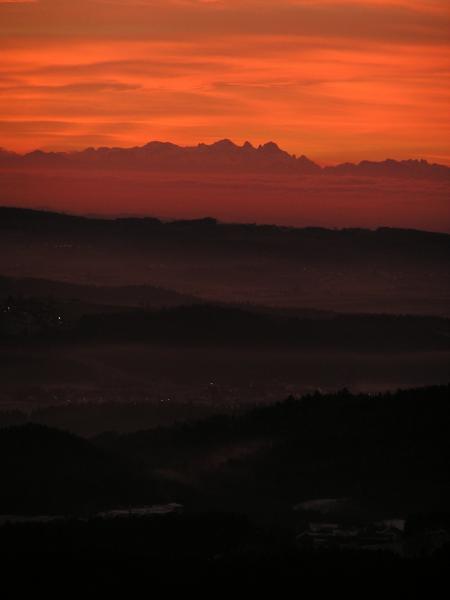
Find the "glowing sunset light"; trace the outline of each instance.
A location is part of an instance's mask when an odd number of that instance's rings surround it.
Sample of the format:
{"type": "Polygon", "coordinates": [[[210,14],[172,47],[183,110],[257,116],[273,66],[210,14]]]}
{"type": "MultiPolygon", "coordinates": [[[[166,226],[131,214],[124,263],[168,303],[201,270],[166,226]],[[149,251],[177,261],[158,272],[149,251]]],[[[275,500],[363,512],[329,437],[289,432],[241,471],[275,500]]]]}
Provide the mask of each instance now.
{"type": "Polygon", "coordinates": [[[292,153],[305,153],[323,164],[350,160],[419,157],[449,164],[448,74],[450,63],[448,40],[450,9],[447,2],[393,1],[338,2],[279,0],[135,0],[38,0],[34,2],[0,2],[0,45],[3,53],[0,68],[0,118],[1,146],[22,152],[37,148],[57,150],[76,149],[92,145],[136,145],[155,138],[188,145],[228,137],[242,144],[247,138],[256,144],[272,139],[292,153]]]}

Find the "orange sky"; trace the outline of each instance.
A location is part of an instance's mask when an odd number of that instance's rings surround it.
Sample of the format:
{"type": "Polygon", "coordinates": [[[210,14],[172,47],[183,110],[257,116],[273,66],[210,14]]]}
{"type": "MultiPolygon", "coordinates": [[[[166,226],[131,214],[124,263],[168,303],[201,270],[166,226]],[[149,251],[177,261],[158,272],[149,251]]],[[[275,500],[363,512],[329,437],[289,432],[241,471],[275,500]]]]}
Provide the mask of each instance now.
{"type": "Polygon", "coordinates": [[[0,146],[20,152],[35,149],[74,149],[94,145],[134,145],[157,139],[184,144],[210,142],[227,136],[240,144],[247,139],[256,144],[272,139],[292,153],[304,153],[323,164],[347,160],[419,157],[450,164],[449,89],[449,39],[450,5],[447,0],[63,0],[0,1],[0,146]]]}

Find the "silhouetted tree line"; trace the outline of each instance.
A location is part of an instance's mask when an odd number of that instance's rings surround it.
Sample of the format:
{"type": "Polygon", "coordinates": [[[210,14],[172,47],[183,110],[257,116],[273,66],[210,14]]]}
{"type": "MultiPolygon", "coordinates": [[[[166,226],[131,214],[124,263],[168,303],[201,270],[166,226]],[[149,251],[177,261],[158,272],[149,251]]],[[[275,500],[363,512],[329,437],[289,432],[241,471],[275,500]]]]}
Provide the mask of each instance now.
{"type": "Polygon", "coordinates": [[[353,395],[346,391],[330,395],[317,394],[299,399],[292,398],[274,406],[260,407],[243,414],[216,416],[204,421],[171,428],[112,437],[104,440],[106,446],[126,456],[138,456],[151,470],[163,467],[175,472],[196,469],[195,465],[211,462],[211,467],[202,470],[200,489],[221,506],[243,503],[258,508],[278,501],[290,507],[296,502],[313,498],[349,497],[379,505],[390,506],[394,511],[413,512],[426,505],[431,510],[442,510],[450,498],[450,452],[447,434],[450,428],[449,387],[444,386],[376,395],[353,395]],[[234,448],[242,449],[242,454],[233,453],[234,448]],[[214,457],[220,457],[218,465],[214,457]]]}
{"type": "MultiPolygon", "coordinates": [[[[91,436],[106,431],[124,432],[171,425],[205,418],[218,413],[223,412],[224,408],[211,403],[200,403],[178,401],[169,399],[150,401],[106,401],[98,402],[94,401],[78,403],[67,403],[33,408],[28,413],[18,409],[0,410],[0,427],[4,427],[32,423],[44,425],[70,431],[83,436],[91,436]]],[[[43,396],[42,401],[49,401],[48,397],[43,396]]]]}

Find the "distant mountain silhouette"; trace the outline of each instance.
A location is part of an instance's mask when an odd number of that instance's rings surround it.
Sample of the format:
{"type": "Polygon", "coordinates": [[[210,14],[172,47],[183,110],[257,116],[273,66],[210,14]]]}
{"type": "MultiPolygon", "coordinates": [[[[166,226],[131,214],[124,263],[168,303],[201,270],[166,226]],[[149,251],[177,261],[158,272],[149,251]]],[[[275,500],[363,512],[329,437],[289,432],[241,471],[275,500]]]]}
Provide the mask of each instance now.
{"type": "Polygon", "coordinates": [[[450,175],[450,168],[444,165],[436,164],[431,164],[424,160],[406,160],[398,161],[391,159],[378,162],[364,160],[357,164],[349,163],[345,163],[330,167],[324,167],[323,171],[334,175],[365,176],[373,176],[417,178],[440,178],[447,179],[450,175]]]}
{"type": "Polygon", "coordinates": [[[298,157],[283,150],[275,143],[271,142],[255,147],[248,141],[240,147],[227,138],[208,145],[201,143],[195,146],[181,146],[168,142],[152,141],[144,145],[129,148],[111,147],[88,148],[81,151],[66,153],[35,151],[22,155],[0,149],[0,168],[90,168],[139,169],[161,171],[178,171],[213,172],[217,171],[286,173],[308,175],[350,175],[445,179],[450,178],[450,167],[437,164],[431,164],[424,160],[406,160],[400,161],[389,159],[380,162],[364,161],[357,164],[347,163],[334,166],[321,167],[303,155],[298,157]]]}

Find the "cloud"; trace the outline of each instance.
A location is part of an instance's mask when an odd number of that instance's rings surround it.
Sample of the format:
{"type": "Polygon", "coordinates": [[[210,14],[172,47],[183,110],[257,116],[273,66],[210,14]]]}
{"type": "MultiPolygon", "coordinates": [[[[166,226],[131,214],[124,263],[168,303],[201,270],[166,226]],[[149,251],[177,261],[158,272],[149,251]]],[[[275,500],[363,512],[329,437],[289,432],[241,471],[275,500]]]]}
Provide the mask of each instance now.
{"type": "Polygon", "coordinates": [[[145,2],[123,2],[91,0],[42,0],[27,7],[9,8],[10,18],[5,20],[0,27],[0,34],[29,35],[37,31],[44,35],[82,36],[95,34],[99,37],[117,36],[130,38],[175,39],[192,39],[198,36],[249,35],[318,35],[338,37],[386,40],[393,42],[438,40],[445,41],[448,37],[448,19],[432,10],[416,10],[421,5],[414,2],[390,3],[370,2],[296,2],[285,0],[230,0],[218,3],[213,3],[160,0],[145,2]]]}
{"type": "Polygon", "coordinates": [[[0,130],[2,145],[23,150],[44,144],[73,147],[75,139],[96,145],[96,135],[108,136],[104,128],[110,126],[114,142],[125,144],[143,143],[150,138],[163,138],[186,144],[225,136],[258,142],[273,138],[292,152],[305,152],[322,161],[395,156],[401,158],[422,150],[421,155],[450,157],[448,105],[449,97],[448,4],[437,0],[339,0],[335,2],[317,0],[222,0],[214,2],[187,0],[42,0],[34,3],[0,3],[0,43],[3,51],[0,67],[0,130]],[[53,132],[50,123],[73,123],[74,131],[67,127],[53,132]],[[37,128],[30,123],[48,124],[37,128]]]}

